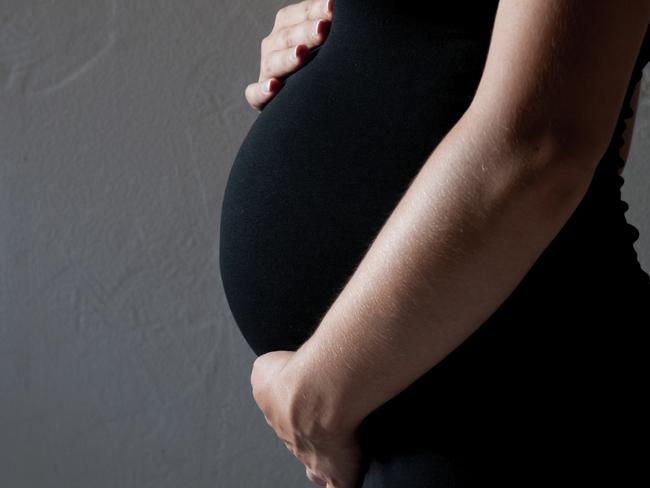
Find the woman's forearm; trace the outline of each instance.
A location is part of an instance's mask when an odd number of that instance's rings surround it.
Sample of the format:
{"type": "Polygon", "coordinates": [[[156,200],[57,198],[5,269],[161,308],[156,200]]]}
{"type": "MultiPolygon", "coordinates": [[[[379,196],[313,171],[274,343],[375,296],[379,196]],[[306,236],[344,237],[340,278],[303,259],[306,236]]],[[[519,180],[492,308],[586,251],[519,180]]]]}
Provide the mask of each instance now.
{"type": "Polygon", "coordinates": [[[291,369],[299,389],[294,404],[296,418],[314,422],[324,429],[355,426],[369,413],[404,389],[439,362],[478,328],[507,298],[562,227],[580,202],[589,185],[592,165],[576,155],[577,151],[561,150],[552,144],[508,144],[496,128],[466,113],[431,154],[314,333],[297,351],[291,369]]]}

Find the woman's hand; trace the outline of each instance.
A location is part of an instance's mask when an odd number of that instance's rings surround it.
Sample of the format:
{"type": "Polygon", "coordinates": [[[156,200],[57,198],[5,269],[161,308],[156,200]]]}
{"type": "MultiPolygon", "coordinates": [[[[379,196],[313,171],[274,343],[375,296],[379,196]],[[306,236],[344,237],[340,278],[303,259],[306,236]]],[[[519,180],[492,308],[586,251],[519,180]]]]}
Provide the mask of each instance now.
{"type": "Polygon", "coordinates": [[[318,401],[313,401],[317,396],[308,389],[309,381],[299,380],[292,361],[295,351],[273,351],[258,357],[254,363],[251,378],[254,399],[263,413],[267,423],[284,443],[288,450],[305,465],[308,479],[318,485],[330,488],[357,488],[361,486],[366,460],[363,456],[359,442],[357,429],[343,428],[324,428],[319,420],[318,401]]]}
{"type": "Polygon", "coordinates": [[[260,71],[258,82],[249,84],[245,90],[245,98],[252,107],[260,111],[275,95],[280,86],[280,78],[296,71],[310,55],[311,49],[319,45],[323,42],[330,25],[332,14],[332,0],[305,0],[298,3],[284,6],[277,12],[274,25],[270,34],[262,39],[260,71]],[[269,91],[264,90],[268,85],[269,91]]]}

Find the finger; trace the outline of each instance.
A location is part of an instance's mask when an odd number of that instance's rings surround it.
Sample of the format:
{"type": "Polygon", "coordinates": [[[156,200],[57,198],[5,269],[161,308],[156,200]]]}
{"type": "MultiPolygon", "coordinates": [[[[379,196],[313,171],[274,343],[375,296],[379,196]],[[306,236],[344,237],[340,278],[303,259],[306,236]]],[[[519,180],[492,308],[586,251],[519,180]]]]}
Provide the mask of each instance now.
{"type": "Polygon", "coordinates": [[[314,483],[320,486],[327,486],[327,482],[317,476],[307,467],[306,470],[306,475],[309,480],[314,483]]]}
{"type": "Polygon", "coordinates": [[[266,80],[249,84],[245,90],[245,97],[248,103],[254,108],[261,111],[266,104],[270,101],[278,90],[280,85],[280,81],[274,78],[269,79],[266,80]],[[270,92],[265,91],[266,83],[270,81],[270,92]]]}
{"type": "Polygon", "coordinates": [[[285,6],[278,10],[272,32],[274,32],[288,26],[294,25],[309,20],[313,20],[323,18],[331,19],[332,15],[332,0],[305,0],[301,2],[285,6]]]}
{"type": "Polygon", "coordinates": [[[310,52],[308,48],[301,43],[296,46],[273,52],[263,58],[260,75],[260,80],[264,80],[270,78],[283,78],[297,70],[309,56],[310,52]]]}
{"type": "Polygon", "coordinates": [[[304,44],[311,49],[323,43],[331,26],[331,21],[328,19],[317,19],[313,20],[306,20],[297,24],[281,28],[262,41],[261,48],[261,56],[268,55],[271,51],[280,50],[300,44],[304,44]]]}
{"type": "Polygon", "coordinates": [[[310,50],[323,43],[330,27],[329,21],[318,20],[313,23],[309,21],[284,31],[271,40],[273,47],[264,47],[261,58],[259,81],[273,77],[281,78],[296,71],[311,54],[310,50]]]}

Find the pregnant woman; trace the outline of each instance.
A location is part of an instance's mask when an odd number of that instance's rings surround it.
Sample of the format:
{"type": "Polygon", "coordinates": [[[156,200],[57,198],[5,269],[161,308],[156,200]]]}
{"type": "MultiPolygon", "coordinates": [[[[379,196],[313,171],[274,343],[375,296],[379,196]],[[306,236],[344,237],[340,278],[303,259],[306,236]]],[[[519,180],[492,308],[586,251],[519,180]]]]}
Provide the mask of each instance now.
{"type": "Polygon", "coordinates": [[[225,190],[220,231],[220,267],[227,299],[241,333],[257,356],[251,375],[254,399],[285,446],[304,464],[310,481],[331,488],[430,488],[510,486],[632,486],[647,478],[640,446],[647,438],[645,392],[650,311],[650,276],[641,269],[633,244],[640,234],[623,216],[628,206],[621,198],[622,175],[643,66],[650,60],[650,1],[517,0],[483,1],[306,0],[279,10],[272,33],[263,42],[260,81],[245,88],[247,100],[260,112],[237,153],[225,190]],[[317,19],[324,19],[314,38],[309,31],[317,19]],[[260,89],[271,78],[271,93],[260,89]]]}

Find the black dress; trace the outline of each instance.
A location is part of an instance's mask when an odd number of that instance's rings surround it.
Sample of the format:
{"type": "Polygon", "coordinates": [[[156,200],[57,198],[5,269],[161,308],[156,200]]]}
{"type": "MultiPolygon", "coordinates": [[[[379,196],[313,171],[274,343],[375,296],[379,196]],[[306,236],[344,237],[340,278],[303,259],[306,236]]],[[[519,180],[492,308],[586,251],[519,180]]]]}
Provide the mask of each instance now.
{"type": "MultiPolygon", "coordinates": [[[[309,63],[287,78],[282,89],[259,114],[238,151],[224,193],[220,229],[220,270],[228,302],[241,333],[257,355],[276,350],[295,350],[311,335],[428,156],[469,106],[484,68],[498,0],[443,2],[435,1],[337,0],[328,36],[309,63]]],[[[573,487],[608,479],[620,486],[624,477],[643,476],[644,450],[631,442],[637,438],[645,445],[647,404],[643,404],[647,349],[646,330],[650,325],[650,276],[641,269],[633,244],[640,234],[623,216],[628,206],[621,198],[623,160],[618,153],[634,87],[650,57],[650,37],[645,36],[611,142],[580,205],[507,300],[463,344],[405,390],[370,414],[362,424],[363,446],[370,460],[363,487],[553,486],[574,481],[573,487]]]]}

